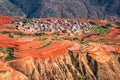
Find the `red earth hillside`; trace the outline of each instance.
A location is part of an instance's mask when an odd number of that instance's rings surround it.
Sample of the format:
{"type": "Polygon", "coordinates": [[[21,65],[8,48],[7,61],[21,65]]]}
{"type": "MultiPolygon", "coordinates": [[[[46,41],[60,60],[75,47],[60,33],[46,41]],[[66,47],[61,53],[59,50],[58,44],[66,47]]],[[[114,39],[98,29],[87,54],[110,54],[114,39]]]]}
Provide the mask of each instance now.
{"type": "Polygon", "coordinates": [[[37,19],[33,19],[31,20],[26,18],[24,19],[19,18],[14,21],[13,20],[11,25],[10,21],[14,19],[13,18],[5,16],[0,16],[0,80],[111,80],[119,80],[120,78],[120,65],[119,67],[120,61],[120,30],[118,26],[114,26],[110,24],[107,27],[108,23],[107,21],[99,20],[84,20],[65,18],[43,18],[39,20],[37,19]],[[40,29],[37,27],[41,27],[40,31],[37,32],[35,31],[40,29]],[[44,32],[45,31],[50,31],[49,34],[44,32]],[[52,27],[54,25],[58,25],[58,27],[52,27]],[[30,29],[33,33],[28,33],[29,31],[30,29]],[[78,34],[73,32],[77,32],[75,31],[78,30],[78,34]],[[72,29],[71,25],[75,25],[72,29]],[[58,32],[56,29],[59,28],[58,32]],[[46,30],[49,28],[51,30],[46,30]]]}
{"type": "MultiPolygon", "coordinates": [[[[73,47],[74,44],[73,41],[65,40],[53,40],[51,39],[55,37],[50,36],[46,38],[42,37],[35,37],[30,41],[25,39],[27,38],[25,37],[21,39],[17,37],[11,38],[7,35],[1,34],[0,35],[0,47],[7,48],[13,48],[15,49],[14,56],[17,58],[24,58],[30,56],[37,58],[48,56],[54,56],[65,53],[68,51],[68,48],[73,47]],[[41,39],[47,39],[45,40],[41,41],[43,40],[41,39]]],[[[99,62],[105,62],[109,60],[110,58],[110,53],[111,52],[107,51],[107,48],[100,44],[97,45],[97,46],[93,43],[89,44],[88,43],[90,49],[88,50],[84,49],[89,53],[89,55],[95,59],[99,62]],[[106,56],[109,58],[104,59],[104,58],[99,61],[98,57],[99,59],[102,56],[106,56]],[[99,50],[97,49],[101,50],[98,52],[94,52],[95,50],[99,50]]],[[[112,32],[104,36],[101,36],[107,38],[109,39],[110,38],[114,38],[112,37],[117,36],[117,34],[119,31],[119,29],[113,28],[112,27],[112,32]]],[[[8,24],[13,18],[5,16],[1,16],[0,14],[0,24],[8,24]]],[[[106,20],[105,22],[101,20],[94,20],[92,21],[96,23],[97,24],[105,25],[107,24],[106,20]]],[[[96,38],[100,38],[102,37],[100,36],[95,36],[97,35],[93,36],[83,39],[86,40],[95,40],[96,38]]],[[[79,45],[80,46],[77,42],[77,48],[75,45],[74,48],[79,49],[79,45]]],[[[43,20],[47,20],[52,19],[50,18],[43,18],[43,20]]],[[[58,19],[56,18],[51,18],[54,20],[56,20],[58,19]]],[[[58,20],[66,20],[61,18],[59,19],[58,20]]]]}
{"type": "Polygon", "coordinates": [[[14,19],[12,17],[0,15],[0,24],[8,24],[14,19]]]}
{"type": "Polygon", "coordinates": [[[24,58],[30,56],[34,56],[32,57],[38,58],[46,56],[54,56],[60,54],[66,53],[66,51],[71,45],[72,44],[68,41],[58,41],[60,40],[56,41],[52,41],[52,38],[49,39],[45,41],[34,40],[30,42],[31,41],[20,41],[16,38],[11,38],[8,36],[1,34],[0,35],[0,47],[7,48],[13,48],[17,50],[17,53],[16,51],[14,56],[20,58],[24,58]]]}

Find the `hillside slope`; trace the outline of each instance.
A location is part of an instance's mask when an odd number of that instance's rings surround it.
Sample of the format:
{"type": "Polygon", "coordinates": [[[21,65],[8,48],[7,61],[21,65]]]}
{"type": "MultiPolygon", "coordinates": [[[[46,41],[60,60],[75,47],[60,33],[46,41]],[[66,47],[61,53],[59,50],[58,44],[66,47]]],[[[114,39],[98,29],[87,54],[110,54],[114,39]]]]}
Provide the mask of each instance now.
{"type": "Polygon", "coordinates": [[[118,21],[117,23],[109,22],[101,20],[86,20],[86,21],[75,19],[53,18],[44,18],[34,19],[20,18],[18,19],[6,16],[0,16],[0,80],[119,80],[120,78],[120,26],[119,28],[120,24],[118,21]],[[57,26],[57,27],[52,27],[49,25],[55,25],[53,24],[59,25],[60,23],[62,27],[57,26]],[[37,27],[41,27],[41,30],[36,34],[37,27]],[[48,33],[44,31],[45,29],[46,31],[45,26],[50,29],[48,33]],[[30,28],[27,27],[32,26],[33,30],[29,33],[30,28]],[[76,29],[80,30],[79,34],[73,33],[77,31],[76,30],[76,29]],[[73,24],[73,28],[70,28],[70,24],[73,24]],[[39,26],[35,24],[39,23],[39,26]],[[76,28],[75,28],[75,26],[80,26],[76,28]],[[59,29],[61,29],[57,31],[58,27],[59,29]],[[82,30],[88,30],[86,31],[82,32],[84,31],[82,30]],[[31,33],[31,32],[35,32],[36,33],[31,33]],[[41,33],[44,32],[44,34],[41,33]],[[43,27],[44,24],[44,29],[43,27]]]}
{"type": "Polygon", "coordinates": [[[17,7],[17,6],[13,4],[8,0],[0,0],[0,14],[2,14],[10,16],[24,16],[25,15],[21,10],[21,9],[17,7]]]}

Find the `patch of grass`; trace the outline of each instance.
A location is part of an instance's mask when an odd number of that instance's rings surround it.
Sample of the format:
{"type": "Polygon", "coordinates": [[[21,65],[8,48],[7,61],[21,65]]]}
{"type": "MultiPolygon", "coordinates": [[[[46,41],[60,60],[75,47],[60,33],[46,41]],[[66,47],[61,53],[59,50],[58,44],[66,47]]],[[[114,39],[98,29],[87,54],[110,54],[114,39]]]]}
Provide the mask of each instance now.
{"type": "Polygon", "coordinates": [[[0,32],[2,34],[9,34],[9,32],[3,31],[0,32]]]}
{"type": "Polygon", "coordinates": [[[48,39],[49,38],[43,38],[41,39],[36,40],[38,41],[44,41],[48,39]]]}
{"type": "Polygon", "coordinates": [[[85,41],[81,41],[80,44],[86,44],[86,42],[85,41]]]}
{"type": "Polygon", "coordinates": [[[82,41],[79,43],[87,46],[88,46],[88,42],[82,41]]]}
{"type": "Polygon", "coordinates": [[[20,35],[19,38],[24,38],[24,35],[20,35]]]}
{"type": "Polygon", "coordinates": [[[105,35],[111,32],[111,30],[106,28],[98,27],[94,27],[90,29],[92,33],[93,32],[97,32],[101,35],[105,35]]]}
{"type": "Polygon", "coordinates": [[[56,37],[57,38],[52,38],[53,42],[55,40],[60,40],[60,39],[56,37]]]}
{"type": "Polygon", "coordinates": [[[44,48],[48,46],[53,42],[51,41],[46,44],[38,48],[36,49],[39,49],[44,48]]]}

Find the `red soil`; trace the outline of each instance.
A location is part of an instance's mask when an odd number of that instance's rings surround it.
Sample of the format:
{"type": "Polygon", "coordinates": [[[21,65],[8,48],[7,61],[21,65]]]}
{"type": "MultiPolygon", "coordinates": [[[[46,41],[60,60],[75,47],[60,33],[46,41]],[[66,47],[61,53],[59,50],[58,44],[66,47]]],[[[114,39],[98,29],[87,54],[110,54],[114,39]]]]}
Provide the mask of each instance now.
{"type": "Polygon", "coordinates": [[[67,50],[71,45],[71,44],[67,42],[67,44],[65,40],[65,42],[54,41],[56,42],[54,42],[50,45],[48,47],[36,50],[32,50],[34,49],[27,51],[23,51],[17,52],[15,53],[15,57],[18,57],[23,58],[28,56],[32,56],[36,58],[38,58],[48,56],[54,56],[65,53],[67,50]],[[59,46],[58,47],[58,45],[59,45],[59,46]]]}
{"type": "Polygon", "coordinates": [[[2,25],[0,25],[0,30],[6,29],[6,27],[2,25]]]}
{"type": "Polygon", "coordinates": [[[10,69],[10,68],[4,65],[0,65],[0,72],[3,71],[9,71],[10,69]]]}
{"type": "Polygon", "coordinates": [[[41,46],[42,46],[48,42],[49,41],[44,41],[40,42],[36,41],[31,41],[33,42],[26,42],[26,43],[22,45],[20,43],[19,50],[26,50],[38,48],[41,46]]]}
{"type": "MultiPolygon", "coordinates": [[[[51,41],[51,38],[45,41],[39,41],[38,43],[37,39],[39,38],[34,38],[33,41],[29,42],[31,41],[21,41],[16,38],[10,38],[10,37],[6,35],[0,34],[0,47],[8,48],[9,47],[16,49],[18,50],[16,52],[15,50],[14,56],[18,58],[24,58],[30,56],[35,57],[33,58],[38,58],[50,56],[55,56],[66,53],[68,48],[69,48],[74,44],[68,41],[52,41],[52,43],[48,46],[47,47],[38,49],[40,47],[46,44],[51,41]]],[[[90,44],[90,48],[91,49],[87,50],[88,54],[92,57],[97,61],[103,63],[107,61],[109,61],[110,57],[111,57],[110,52],[111,51],[115,51],[120,52],[120,47],[116,46],[111,46],[98,44],[94,43],[90,43],[89,46],[90,44]]],[[[0,27],[1,30],[6,28],[7,27],[3,26],[5,24],[9,24],[12,19],[13,21],[13,18],[5,16],[1,16],[0,14],[0,24],[3,24],[0,27]]],[[[120,32],[120,30],[116,28],[113,28],[111,33],[110,33],[107,35],[103,36],[104,38],[111,39],[116,38],[118,32],[119,34],[120,32]]],[[[96,20],[96,21],[93,22],[97,22],[95,23],[105,25],[108,23],[104,22],[104,24],[102,21],[96,20]]],[[[84,40],[93,40],[99,37],[97,36],[91,36],[91,37],[84,40]]],[[[8,70],[8,68],[2,65],[0,65],[0,70],[8,70]]],[[[52,18],[54,20],[64,20],[64,18],[52,18]]],[[[43,20],[51,20],[51,18],[47,18],[43,18],[43,20]]],[[[77,48],[79,49],[79,45],[77,45],[78,46],[77,48]]],[[[75,45],[74,50],[76,47],[76,45],[75,45]]]]}
{"type": "Polygon", "coordinates": [[[97,61],[103,63],[109,61],[111,56],[110,51],[107,50],[108,45],[106,48],[104,45],[96,43],[90,43],[89,46],[90,44],[90,49],[88,50],[87,51],[91,57],[92,57],[97,61]]]}
{"type": "Polygon", "coordinates": [[[48,38],[46,41],[38,41],[34,39],[32,40],[34,41],[20,41],[16,38],[10,38],[10,37],[6,35],[0,34],[0,47],[6,48],[10,47],[15,49],[18,51],[16,52],[15,53],[15,57],[22,58],[29,56],[34,56],[32,57],[38,58],[48,56],[55,56],[61,54],[66,53],[67,49],[71,46],[71,43],[68,41],[52,41],[52,43],[46,47],[44,48],[38,48],[50,42],[52,40],[48,38]]]}
{"type": "Polygon", "coordinates": [[[0,15],[0,24],[8,24],[14,19],[11,17],[0,15]]]}
{"type": "Polygon", "coordinates": [[[105,38],[110,39],[115,39],[118,35],[119,32],[120,34],[120,29],[114,28],[113,27],[111,33],[109,33],[109,34],[104,36],[105,38]]]}
{"type": "Polygon", "coordinates": [[[10,38],[9,36],[2,34],[0,34],[0,41],[16,41],[18,39],[16,38],[10,38]]]}

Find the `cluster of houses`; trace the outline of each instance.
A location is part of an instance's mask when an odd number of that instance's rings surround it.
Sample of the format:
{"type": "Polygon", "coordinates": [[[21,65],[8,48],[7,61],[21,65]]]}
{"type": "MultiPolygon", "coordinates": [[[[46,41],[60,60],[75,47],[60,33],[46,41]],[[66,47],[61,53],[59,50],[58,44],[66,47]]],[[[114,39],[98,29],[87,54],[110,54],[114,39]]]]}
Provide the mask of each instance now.
{"type": "Polygon", "coordinates": [[[92,29],[93,25],[87,22],[82,22],[79,20],[77,20],[73,19],[75,20],[63,19],[64,20],[60,19],[62,20],[56,19],[25,19],[20,21],[19,21],[17,26],[16,29],[19,30],[24,31],[22,32],[35,33],[54,33],[58,32],[65,33],[71,33],[73,34],[82,33],[80,32],[84,33],[88,33],[91,31],[89,31],[91,27],[92,29]]]}

